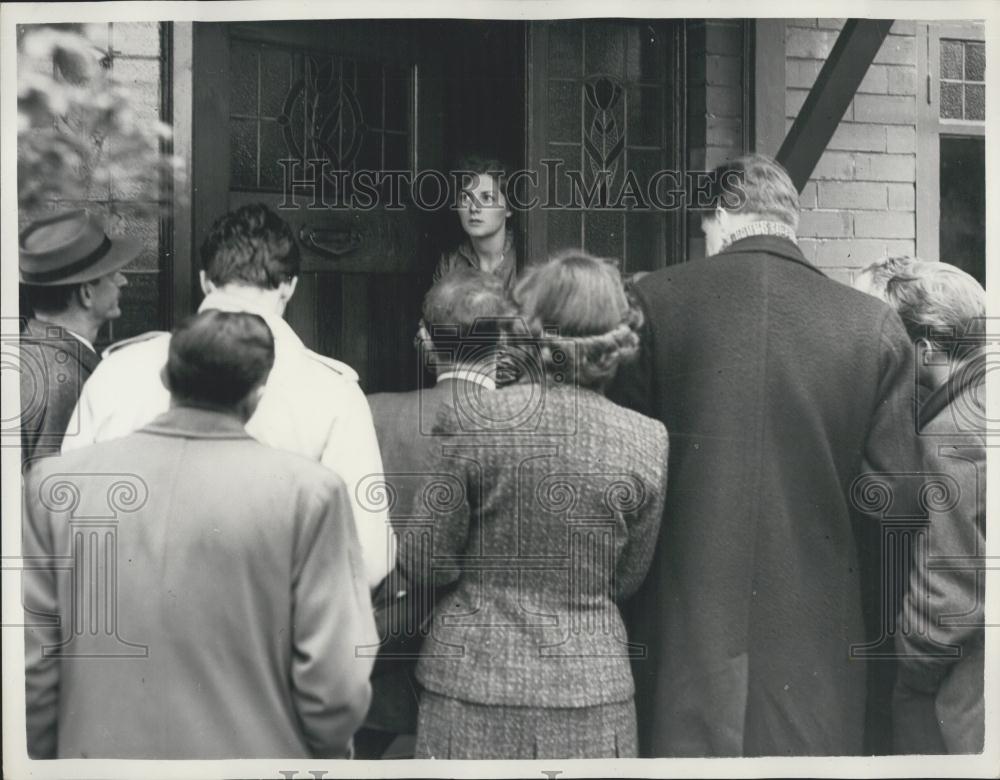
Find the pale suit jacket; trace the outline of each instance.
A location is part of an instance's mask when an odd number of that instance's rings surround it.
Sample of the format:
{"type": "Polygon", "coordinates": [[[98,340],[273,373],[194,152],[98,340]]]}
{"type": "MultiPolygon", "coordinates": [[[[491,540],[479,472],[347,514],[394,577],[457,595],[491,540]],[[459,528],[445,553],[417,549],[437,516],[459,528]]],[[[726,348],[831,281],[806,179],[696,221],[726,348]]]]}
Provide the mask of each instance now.
{"type": "Polygon", "coordinates": [[[302,457],[265,447],[249,437],[237,419],[204,410],[177,408],[127,437],[42,461],[29,473],[23,545],[28,566],[23,578],[26,613],[26,694],[29,755],[39,758],[205,759],[269,757],[343,757],[369,705],[372,659],[354,651],[376,641],[372,609],[344,482],[329,470],[302,457]]]}

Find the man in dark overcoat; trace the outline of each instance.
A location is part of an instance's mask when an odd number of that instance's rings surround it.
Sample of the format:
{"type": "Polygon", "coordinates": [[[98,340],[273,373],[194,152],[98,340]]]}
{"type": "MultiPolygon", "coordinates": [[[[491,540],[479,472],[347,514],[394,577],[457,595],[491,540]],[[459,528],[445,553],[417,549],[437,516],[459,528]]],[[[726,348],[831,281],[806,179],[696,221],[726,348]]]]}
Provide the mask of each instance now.
{"type": "Polygon", "coordinates": [[[799,197],[786,172],[774,161],[754,154],[717,169],[711,208],[704,213],[707,258],[647,274],[634,288],[646,316],[640,360],[619,377],[612,397],[665,423],[672,442],[663,525],[649,578],[629,609],[630,640],[646,644],[647,657],[634,663],[641,756],[854,755],[862,751],[866,701],[866,664],[850,648],[865,641],[857,544],[852,530],[850,489],[865,460],[871,472],[920,472],[922,447],[914,433],[912,348],[897,314],[886,305],[827,277],[805,259],[796,242],[799,197]]]}
{"type": "Polygon", "coordinates": [[[36,458],[58,453],[82,386],[101,360],[93,345],[103,324],[120,317],[120,289],[128,283],[120,270],[140,254],[141,246],[128,237],[109,237],[97,217],[83,210],[72,210],[32,222],[20,234],[19,263],[21,290],[30,315],[23,322],[20,335],[19,371],[21,402],[22,465],[36,458]]]}

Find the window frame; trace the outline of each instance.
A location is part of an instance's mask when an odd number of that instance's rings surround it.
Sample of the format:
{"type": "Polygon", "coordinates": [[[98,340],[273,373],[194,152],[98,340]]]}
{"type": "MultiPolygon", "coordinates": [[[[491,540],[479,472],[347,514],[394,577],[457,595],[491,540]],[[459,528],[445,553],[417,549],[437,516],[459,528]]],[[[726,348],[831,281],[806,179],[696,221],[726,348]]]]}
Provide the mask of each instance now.
{"type": "Polygon", "coordinates": [[[917,25],[917,136],[915,205],[916,213],[916,254],[924,261],[940,261],[940,140],[942,136],[973,137],[985,137],[986,121],[947,119],[940,118],[940,43],[942,38],[985,42],[985,21],[950,21],[946,22],[924,22],[917,25]]]}

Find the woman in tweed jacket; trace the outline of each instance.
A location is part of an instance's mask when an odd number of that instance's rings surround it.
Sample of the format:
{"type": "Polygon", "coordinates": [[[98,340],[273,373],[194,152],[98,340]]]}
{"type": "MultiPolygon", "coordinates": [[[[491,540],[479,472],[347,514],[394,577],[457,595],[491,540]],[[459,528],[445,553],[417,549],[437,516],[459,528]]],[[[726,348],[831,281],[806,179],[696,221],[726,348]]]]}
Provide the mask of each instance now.
{"type": "Polygon", "coordinates": [[[430,470],[436,476],[417,501],[412,530],[401,535],[401,556],[413,579],[455,588],[438,602],[416,672],[422,686],[416,750],[417,758],[500,759],[623,757],[636,755],[636,727],[630,657],[642,649],[628,644],[617,603],[637,589],[648,568],[660,521],[666,484],[667,434],[661,423],[611,403],[602,388],[638,346],[636,311],[629,306],[617,268],[607,261],[578,252],[563,253],[529,272],[513,292],[528,332],[522,342],[507,347],[524,358],[521,381],[505,389],[458,398],[441,413],[437,427],[449,438],[430,470]]]}

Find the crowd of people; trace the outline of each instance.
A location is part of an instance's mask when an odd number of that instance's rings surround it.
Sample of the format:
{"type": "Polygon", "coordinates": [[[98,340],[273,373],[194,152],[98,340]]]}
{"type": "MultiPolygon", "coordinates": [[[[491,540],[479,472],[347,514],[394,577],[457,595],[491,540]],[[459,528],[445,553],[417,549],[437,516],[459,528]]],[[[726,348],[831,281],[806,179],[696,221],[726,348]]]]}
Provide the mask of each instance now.
{"type": "Polygon", "coordinates": [[[139,251],[79,210],[31,224],[21,235],[21,278],[34,312],[22,332],[24,556],[74,565],[27,568],[23,580],[28,753],[33,758],[234,758],[279,757],[505,759],[979,752],[983,745],[983,579],[973,568],[934,569],[933,557],[978,559],[985,543],[983,289],[949,264],[897,257],[873,262],[851,287],[824,276],[797,247],[798,195],[786,172],[770,158],[750,154],[719,167],[715,181],[738,174],[739,193],[717,188],[701,217],[708,258],[626,279],[616,261],[571,248],[518,265],[495,161],[476,162],[458,213],[467,239],[436,268],[413,344],[437,383],[410,392],[364,395],[350,366],[308,350],[282,316],[295,291],[302,258],[288,224],[261,204],[220,216],[202,247],[200,310],[168,333],[154,332],[112,345],[100,360],[92,345],[101,324],[117,316],[122,269],[139,251]],[[79,522],[110,496],[107,474],[131,481],[135,499],[115,512],[112,555],[84,553],[79,522]],[[870,553],[885,519],[908,518],[929,553],[888,574],[870,553]],[[86,556],[114,622],[92,632],[80,566],[86,556]],[[892,727],[891,744],[877,745],[878,723],[892,727]],[[109,637],[136,650],[126,655],[109,650],[109,637]]]}

